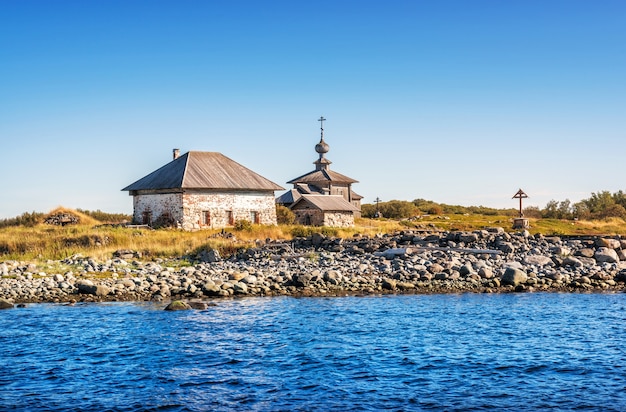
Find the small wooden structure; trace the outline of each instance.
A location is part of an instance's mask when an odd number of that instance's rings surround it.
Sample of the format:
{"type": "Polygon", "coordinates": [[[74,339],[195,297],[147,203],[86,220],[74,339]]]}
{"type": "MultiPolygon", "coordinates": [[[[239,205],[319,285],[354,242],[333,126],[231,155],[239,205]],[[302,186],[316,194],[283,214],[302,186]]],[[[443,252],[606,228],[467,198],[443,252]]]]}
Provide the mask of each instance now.
{"type": "Polygon", "coordinates": [[[284,193],[275,200],[279,204],[291,208],[296,214],[300,223],[307,224],[333,226],[341,226],[352,225],[347,223],[361,216],[361,201],[362,197],[352,190],[352,185],[358,181],[330,169],[331,161],[324,157],[329,150],[329,145],[325,142],[323,123],[326,119],[320,116],[321,128],[321,135],[319,143],[315,147],[318,158],[314,163],[316,169],[287,182],[294,185],[292,189],[284,193]],[[303,209],[318,210],[319,216],[315,217],[308,213],[296,210],[303,209]],[[329,216],[338,217],[337,213],[351,216],[347,219],[334,219],[329,216]],[[307,197],[302,200],[303,195],[307,197]]]}
{"type": "Polygon", "coordinates": [[[529,228],[529,220],[526,218],[524,218],[523,211],[522,203],[522,199],[528,198],[528,195],[520,188],[512,198],[515,199],[515,198],[519,199],[519,218],[514,218],[513,225],[513,229],[525,229],[529,228]]]}

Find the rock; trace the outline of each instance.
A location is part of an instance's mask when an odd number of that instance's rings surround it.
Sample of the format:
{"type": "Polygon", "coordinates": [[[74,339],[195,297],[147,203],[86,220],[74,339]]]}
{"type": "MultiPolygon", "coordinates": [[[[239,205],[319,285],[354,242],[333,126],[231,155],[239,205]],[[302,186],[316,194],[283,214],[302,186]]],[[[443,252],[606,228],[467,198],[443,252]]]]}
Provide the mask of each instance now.
{"type": "Polygon", "coordinates": [[[472,273],[473,271],[473,269],[471,265],[467,264],[464,265],[459,268],[459,272],[460,276],[466,276],[472,273]]]}
{"type": "Polygon", "coordinates": [[[397,283],[396,280],[392,279],[384,278],[381,284],[381,285],[383,289],[391,290],[395,290],[396,288],[397,283]]]}
{"type": "Polygon", "coordinates": [[[187,310],[192,309],[190,305],[182,301],[178,300],[176,300],[167,305],[164,310],[169,311],[187,310]]]}
{"type": "Polygon", "coordinates": [[[484,266],[479,269],[478,274],[481,278],[485,279],[489,279],[493,278],[493,273],[492,269],[484,266]]]}
{"type": "Polygon", "coordinates": [[[212,249],[208,251],[204,250],[199,253],[197,257],[198,260],[203,261],[201,262],[213,263],[221,261],[221,257],[219,251],[215,249],[212,249]]]}
{"type": "Polygon", "coordinates": [[[597,239],[596,240],[596,246],[600,247],[600,248],[604,247],[612,249],[619,249],[621,246],[620,240],[609,238],[599,238],[597,239]]]}
{"type": "Polygon", "coordinates": [[[432,274],[434,274],[442,272],[444,270],[443,266],[437,263],[433,263],[427,267],[427,271],[431,273],[432,274]]]}
{"type": "Polygon", "coordinates": [[[589,248],[582,248],[575,253],[575,256],[581,256],[587,258],[593,258],[595,253],[595,252],[593,249],[589,248]]]}
{"type": "Polygon", "coordinates": [[[528,278],[527,274],[524,271],[510,267],[508,267],[505,271],[501,278],[502,284],[517,286],[526,282],[528,278]]]}
{"type": "Polygon", "coordinates": [[[413,283],[407,282],[398,282],[396,285],[397,288],[401,290],[410,290],[415,288],[415,286],[413,283]]]}
{"type": "Polygon", "coordinates": [[[0,309],[9,309],[14,307],[13,303],[12,303],[6,299],[0,298],[0,309]]]}
{"type": "Polygon", "coordinates": [[[138,253],[132,250],[125,249],[121,249],[116,251],[113,253],[113,256],[120,259],[129,260],[134,259],[140,257],[138,253]]]}
{"type": "Polygon", "coordinates": [[[237,272],[233,272],[233,273],[229,275],[229,280],[239,281],[243,279],[247,276],[247,273],[237,272]]]}
{"type": "Polygon", "coordinates": [[[562,265],[565,266],[569,266],[579,268],[584,266],[581,260],[571,256],[568,256],[563,260],[562,265]]]}
{"type": "Polygon", "coordinates": [[[212,283],[205,283],[202,288],[203,293],[208,296],[219,296],[222,289],[220,287],[215,284],[211,282],[212,283]]]}
{"type": "Polygon", "coordinates": [[[477,241],[478,241],[478,235],[475,233],[462,233],[459,238],[460,241],[466,243],[473,243],[477,241]]]}
{"type": "Polygon", "coordinates": [[[544,266],[553,264],[553,262],[551,258],[546,256],[538,255],[529,255],[524,258],[524,263],[529,265],[544,266]]]}
{"type": "Polygon", "coordinates": [[[506,254],[513,253],[515,250],[515,248],[512,243],[508,242],[502,242],[497,245],[497,249],[501,251],[506,254]]]}
{"type": "Polygon", "coordinates": [[[549,251],[555,255],[560,256],[567,256],[571,254],[571,250],[568,248],[564,246],[554,246],[549,248],[549,251]]]}
{"type": "Polygon", "coordinates": [[[606,247],[601,247],[596,250],[594,256],[595,260],[599,263],[615,263],[619,261],[619,259],[616,250],[606,247]]]}
{"type": "Polygon", "coordinates": [[[299,274],[294,276],[293,278],[293,282],[295,286],[300,287],[305,287],[309,285],[311,281],[312,277],[312,274],[308,273],[302,273],[304,274],[299,274]]]}
{"type": "Polygon", "coordinates": [[[78,290],[80,293],[93,295],[98,296],[107,296],[110,292],[109,288],[103,285],[95,285],[92,281],[88,280],[81,280],[77,285],[78,290]]]}
{"type": "Polygon", "coordinates": [[[233,284],[233,289],[234,293],[239,294],[247,294],[248,292],[248,287],[245,283],[241,282],[237,282],[233,284]]]}

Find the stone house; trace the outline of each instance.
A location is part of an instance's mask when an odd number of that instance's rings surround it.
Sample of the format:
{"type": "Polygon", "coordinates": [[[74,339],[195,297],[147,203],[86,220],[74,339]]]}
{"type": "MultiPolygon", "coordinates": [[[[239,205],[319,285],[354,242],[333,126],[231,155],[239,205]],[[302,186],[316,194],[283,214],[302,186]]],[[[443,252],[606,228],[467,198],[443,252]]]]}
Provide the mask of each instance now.
{"type": "MultiPolygon", "coordinates": [[[[358,181],[330,169],[331,161],[324,156],[329,150],[329,145],[324,141],[323,116],[318,120],[322,122],[320,142],[314,147],[319,156],[315,163],[315,170],[300,176],[286,183],[293,184],[292,189],[284,193],[276,199],[277,203],[290,208],[295,212],[294,207],[304,195],[309,199],[313,196],[332,196],[335,200],[328,202],[317,202],[317,207],[331,206],[335,209],[328,211],[334,213],[341,209],[341,214],[352,214],[352,225],[355,219],[361,216],[361,203],[362,197],[352,190],[352,184],[358,181]]],[[[310,200],[303,203],[313,207],[310,200]]],[[[302,203],[297,207],[303,207],[302,203]]]]}
{"type": "Polygon", "coordinates": [[[277,225],[274,192],[283,188],[220,153],[193,151],[180,155],[178,149],[174,149],[173,161],[124,188],[133,197],[134,219],[136,223],[158,226],[174,225],[185,230],[194,230],[208,228],[221,228],[234,225],[238,221],[246,220],[256,224],[277,225]]]}
{"type": "Polygon", "coordinates": [[[290,208],[294,213],[296,217],[296,223],[307,225],[322,226],[345,227],[353,226],[355,214],[358,210],[354,205],[348,202],[340,195],[315,195],[303,194],[292,204],[290,208]]]}

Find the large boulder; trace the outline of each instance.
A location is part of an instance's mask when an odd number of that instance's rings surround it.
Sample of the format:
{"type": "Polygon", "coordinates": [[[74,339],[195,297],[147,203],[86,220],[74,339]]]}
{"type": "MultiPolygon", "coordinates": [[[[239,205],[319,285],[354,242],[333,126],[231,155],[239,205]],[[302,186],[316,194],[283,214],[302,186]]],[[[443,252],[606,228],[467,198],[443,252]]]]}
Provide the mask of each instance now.
{"type": "Polygon", "coordinates": [[[198,260],[202,261],[203,262],[212,263],[216,262],[221,261],[221,257],[219,251],[215,249],[210,249],[212,250],[202,250],[197,256],[198,260]]]}
{"type": "Polygon", "coordinates": [[[562,265],[564,266],[579,267],[583,267],[584,265],[582,261],[581,260],[571,256],[568,256],[564,259],[563,260],[562,265]]]}
{"type": "Polygon", "coordinates": [[[502,284],[516,286],[526,283],[528,276],[523,270],[517,269],[512,267],[508,267],[505,271],[501,278],[502,284]]]}
{"type": "Polygon", "coordinates": [[[192,309],[190,305],[182,301],[178,300],[176,300],[167,305],[164,310],[169,311],[187,310],[192,309]]]}
{"type": "Polygon", "coordinates": [[[98,296],[107,296],[110,292],[109,288],[103,285],[98,285],[94,284],[91,280],[81,280],[76,285],[80,293],[93,295],[98,296]]]}
{"type": "Polygon", "coordinates": [[[595,260],[599,263],[615,263],[619,261],[619,258],[616,251],[614,249],[607,247],[601,247],[596,250],[594,256],[595,260]]]}
{"type": "Polygon", "coordinates": [[[554,263],[551,258],[546,256],[540,255],[529,255],[524,258],[524,263],[530,265],[543,266],[550,265],[554,263]]]}
{"type": "Polygon", "coordinates": [[[12,303],[6,299],[0,298],[0,309],[9,309],[14,307],[13,303],[12,303]]]}
{"type": "Polygon", "coordinates": [[[620,240],[609,238],[597,238],[595,244],[596,242],[596,246],[601,247],[606,247],[612,249],[617,249],[621,247],[621,245],[620,240]]]}

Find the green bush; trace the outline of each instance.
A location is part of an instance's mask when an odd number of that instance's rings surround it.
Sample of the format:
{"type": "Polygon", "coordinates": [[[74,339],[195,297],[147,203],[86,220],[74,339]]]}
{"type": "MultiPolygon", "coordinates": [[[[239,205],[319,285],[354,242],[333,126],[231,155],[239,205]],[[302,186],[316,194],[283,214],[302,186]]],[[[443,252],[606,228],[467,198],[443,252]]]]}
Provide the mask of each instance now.
{"type": "Polygon", "coordinates": [[[235,222],[234,226],[234,230],[237,231],[251,231],[252,229],[252,224],[250,221],[246,220],[239,220],[235,222]]]}
{"type": "Polygon", "coordinates": [[[277,223],[280,224],[289,225],[294,224],[296,217],[294,213],[288,208],[284,206],[280,205],[277,205],[276,207],[277,223]]]}

